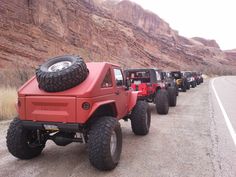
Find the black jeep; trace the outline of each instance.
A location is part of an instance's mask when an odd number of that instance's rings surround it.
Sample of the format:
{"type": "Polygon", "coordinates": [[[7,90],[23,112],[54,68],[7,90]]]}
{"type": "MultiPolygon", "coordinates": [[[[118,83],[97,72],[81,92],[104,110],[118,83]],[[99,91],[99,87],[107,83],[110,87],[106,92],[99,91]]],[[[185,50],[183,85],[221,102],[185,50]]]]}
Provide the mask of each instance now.
{"type": "Polygon", "coordinates": [[[191,71],[181,71],[181,72],[186,79],[187,79],[188,85],[189,85],[193,88],[195,88],[197,85],[197,83],[194,77],[193,76],[191,71]]]}
{"type": "Polygon", "coordinates": [[[184,92],[186,92],[190,87],[189,82],[188,84],[187,80],[180,71],[171,71],[170,74],[171,77],[174,78],[178,87],[179,88],[184,92]]]}
{"type": "Polygon", "coordinates": [[[170,73],[166,71],[162,71],[161,74],[161,78],[163,82],[166,82],[164,83],[170,87],[174,87],[176,90],[176,94],[178,97],[179,93],[178,86],[177,85],[174,78],[170,76],[170,73]]]}

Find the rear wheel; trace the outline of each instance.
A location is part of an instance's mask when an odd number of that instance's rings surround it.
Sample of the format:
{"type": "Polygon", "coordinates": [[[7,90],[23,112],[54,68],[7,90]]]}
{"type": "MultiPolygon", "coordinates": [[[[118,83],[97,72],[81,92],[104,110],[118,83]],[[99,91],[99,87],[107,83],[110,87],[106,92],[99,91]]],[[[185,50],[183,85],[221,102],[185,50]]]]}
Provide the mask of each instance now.
{"type": "Polygon", "coordinates": [[[6,136],[7,142],[7,147],[10,153],[14,156],[20,159],[31,159],[41,154],[42,151],[45,146],[45,141],[41,142],[38,141],[38,137],[37,130],[29,130],[23,127],[20,120],[17,118],[15,118],[11,123],[7,132],[7,138],[6,136]]]}
{"type": "Polygon", "coordinates": [[[187,87],[186,87],[188,91],[190,88],[190,84],[191,83],[187,82],[187,87]]]}
{"type": "Polygon", "coordinates": [[[122,134],[120,124],[114,117],[101,117],[93,124],[89,133],[88,140],[88,147],[89,159],[92,165],[98,169],[101,170],[110,170],[114,169],[117,165],[119,161],[121,152],[122,150],[122,134]]]}
{"type": "Polygon", "coordinates": [[[198,79],[196,83],[198,86],[200,83],[198,79]]]}
{"type": "Polygon", "coordinates": [[[180,95],[179,94],[179,89],[177,85],[175,85],[176,92],[176,96],[180,95]]]}
{"type": "Polygon", "coordinates": [[[139,135],[144,135],[148,134],[151,122],[151,114],[150,110],[149,105],[146,101],[138,101],[133,109],[133,110],[131,114],[131,123],[132,129],[134,133],[134,134],[139,135]]]}
{"type": "Polygon", "coordinates": [[[169,104],[170,106],[175,107],[177,102],[177,100],[176,91],[174,87],[168,87],[168,92],[169,104]]]}
{"type": "Polygon", "coordinates": [[[182,87],[182,91],[185,92],[187,91],[186,84],[183,84],[182,87]]]}
{"type": "Polygon", "coordinates": [[[169,109],[169,105],[168,94],[166,90],[165,89],[161,89],[157,91],[155,100],[157,113],[162,114],[168,114],[169,109]]]}

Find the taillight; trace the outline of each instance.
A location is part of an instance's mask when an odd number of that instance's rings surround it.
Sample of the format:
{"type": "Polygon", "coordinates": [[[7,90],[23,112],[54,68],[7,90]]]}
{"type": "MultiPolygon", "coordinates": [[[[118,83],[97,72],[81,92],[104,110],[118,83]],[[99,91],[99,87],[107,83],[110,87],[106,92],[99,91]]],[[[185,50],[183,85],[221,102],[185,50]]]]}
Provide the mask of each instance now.
{"type": "Polygon", "coordinates": [[[82,105],[82,108],[85,110],[89,110],[90,108],[90,103],[86,102],[85,101],[82,105]]]}

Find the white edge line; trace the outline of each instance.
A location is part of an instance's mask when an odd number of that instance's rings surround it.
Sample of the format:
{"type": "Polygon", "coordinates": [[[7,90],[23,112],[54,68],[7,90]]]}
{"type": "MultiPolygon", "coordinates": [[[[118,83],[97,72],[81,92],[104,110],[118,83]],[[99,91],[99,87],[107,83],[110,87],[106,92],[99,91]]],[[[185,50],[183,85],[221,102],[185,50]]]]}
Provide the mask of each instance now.
{"type": "Polygon", "coordinates": [[[234,143],[236,147],[236,134],[231,123],[229,118],[225,110],[219,97],[214,86],[214,82],[216,78],[214,78],[211,83],[212,88],[216,97],[217,101],[219,105],[225,120],[227,127],[234,142],[234,143]]]}

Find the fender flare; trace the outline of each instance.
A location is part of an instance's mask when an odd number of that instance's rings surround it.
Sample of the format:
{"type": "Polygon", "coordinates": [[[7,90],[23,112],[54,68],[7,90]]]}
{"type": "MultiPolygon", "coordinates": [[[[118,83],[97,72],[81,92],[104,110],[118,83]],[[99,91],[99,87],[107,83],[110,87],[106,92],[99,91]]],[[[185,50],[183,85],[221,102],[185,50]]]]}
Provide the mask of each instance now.
{"type": "Polygon", "coordinates": [[[136,104],[138,96],[139,91],[133,91],[132,93],[131,91],[130,99],[128,107],[128,111],[130,112],[136,104]]]}
{"type": "Polygon", "coordinates": [[[107,101],[102,101],[94,103],[88,116],[89,117],[91,117],[93,114],[100,106],[105,105],[112,103],[115,103],[115,100],[105,100],[107,101]]]}

